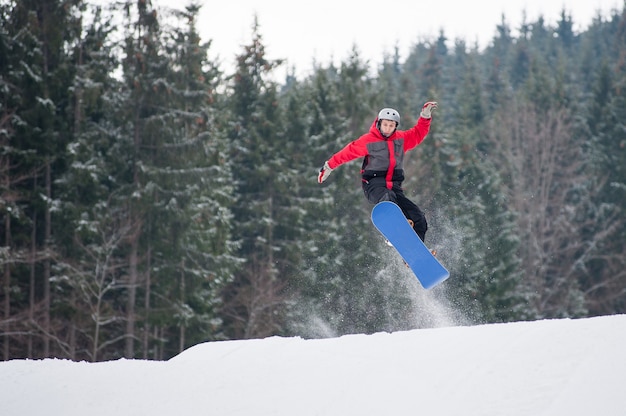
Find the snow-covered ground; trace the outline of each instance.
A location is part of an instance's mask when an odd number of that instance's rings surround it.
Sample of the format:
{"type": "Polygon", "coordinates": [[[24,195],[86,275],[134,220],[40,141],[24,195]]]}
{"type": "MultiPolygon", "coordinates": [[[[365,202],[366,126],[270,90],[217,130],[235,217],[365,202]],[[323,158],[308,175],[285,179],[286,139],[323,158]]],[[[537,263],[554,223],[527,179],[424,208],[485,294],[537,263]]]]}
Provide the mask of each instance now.
{"type": "Polygon", "coordinates": [[[55,359],[37,360],[17,360],[0,363],[0,414],[4,416],[43,415],[117,415],[220,415],[342,415],[525,415],[585,415],[621,416],[626,414],[626,314],[575,320],[549,320],[476,326],[462,326],[311,340],[275,337],[257,340],[213,342],[196,345],[168,361],[120,360],[98,363],[75,362],[55,359]]]}

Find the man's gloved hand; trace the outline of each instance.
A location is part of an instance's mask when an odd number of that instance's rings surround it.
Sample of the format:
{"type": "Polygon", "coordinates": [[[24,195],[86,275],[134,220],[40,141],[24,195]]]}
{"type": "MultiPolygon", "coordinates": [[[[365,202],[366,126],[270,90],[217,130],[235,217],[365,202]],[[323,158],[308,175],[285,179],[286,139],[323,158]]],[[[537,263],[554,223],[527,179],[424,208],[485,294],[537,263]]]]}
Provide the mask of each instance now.
{"type": "Polygon", "coordinates": [[[426,102],[423,107],[421,111],[420,116],[424,118],[429,119],[432,117],[432,111],[433,111],[438,108],[437,107],[437,102],[426,102]]]}
{"type": "Polygon", "coordinates": [[[323,183],[328,177],[332,171],[334,169],[331,169],[328,163],[328,161],[326,161],[321,169],[320,169],[318,177],[318,183],[323,183]]]}

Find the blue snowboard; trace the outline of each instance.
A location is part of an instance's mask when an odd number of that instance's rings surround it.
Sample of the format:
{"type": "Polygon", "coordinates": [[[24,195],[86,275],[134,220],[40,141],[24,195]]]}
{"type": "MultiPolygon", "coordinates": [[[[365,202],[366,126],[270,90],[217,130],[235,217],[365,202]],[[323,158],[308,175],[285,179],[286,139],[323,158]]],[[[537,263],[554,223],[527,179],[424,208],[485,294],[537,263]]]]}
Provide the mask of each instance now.
{"type": "Polygon", "coordinates": [[[398,206],[394,203],[387,201],[383,201],[374,206],[371,216],[372,221],[376,227],[398,252],[414,273],[421,284],[425,289],[429,289],[449,278],[449,273],[432,254],[417,235],[398,206]]]}

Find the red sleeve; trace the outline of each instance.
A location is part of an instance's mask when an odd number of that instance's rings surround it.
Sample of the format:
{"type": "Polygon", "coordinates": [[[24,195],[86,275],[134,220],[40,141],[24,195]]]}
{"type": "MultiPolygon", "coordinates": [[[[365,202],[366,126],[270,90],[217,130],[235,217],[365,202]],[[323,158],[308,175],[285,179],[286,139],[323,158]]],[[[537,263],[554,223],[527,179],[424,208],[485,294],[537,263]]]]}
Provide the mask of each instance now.
{"type": "Polygon", "coordinates": [[[426,119],[420,116],[415,126],[408,130],[404,131],[404,150],[407,151],[412,149],[418,145],[424,140],[428,133],[430,128],[431,119],[426,119]]]}
{"type": "Polygon", "coordinates": [[[343,149],[334,154],[328,161],[330,168],[334,169],[340,165],[361,157],[367,156],[367,145],[366,147],[368,133],[362,136],[346,145],[343,149]]]}

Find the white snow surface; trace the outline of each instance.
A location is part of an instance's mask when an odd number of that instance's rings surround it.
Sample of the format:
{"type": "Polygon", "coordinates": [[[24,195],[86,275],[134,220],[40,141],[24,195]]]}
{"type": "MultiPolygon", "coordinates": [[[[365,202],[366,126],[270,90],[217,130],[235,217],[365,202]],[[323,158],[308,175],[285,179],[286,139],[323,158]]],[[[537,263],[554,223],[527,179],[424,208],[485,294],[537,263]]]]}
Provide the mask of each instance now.
{"type": "Polygon", "coordinates": [[[0,414],[4,416],[41,415],[142,415],[277,415],[481,415],[527,416],[587,415],[626,415],[626,314],[582,319],[547,320],[473,326],[460,326],[310,340],[279,337],[251,340],[208,342],[194,346],[168,361],[120,360],[92,363],[56,359],[7,361],[0,363],[0,414]]]}

